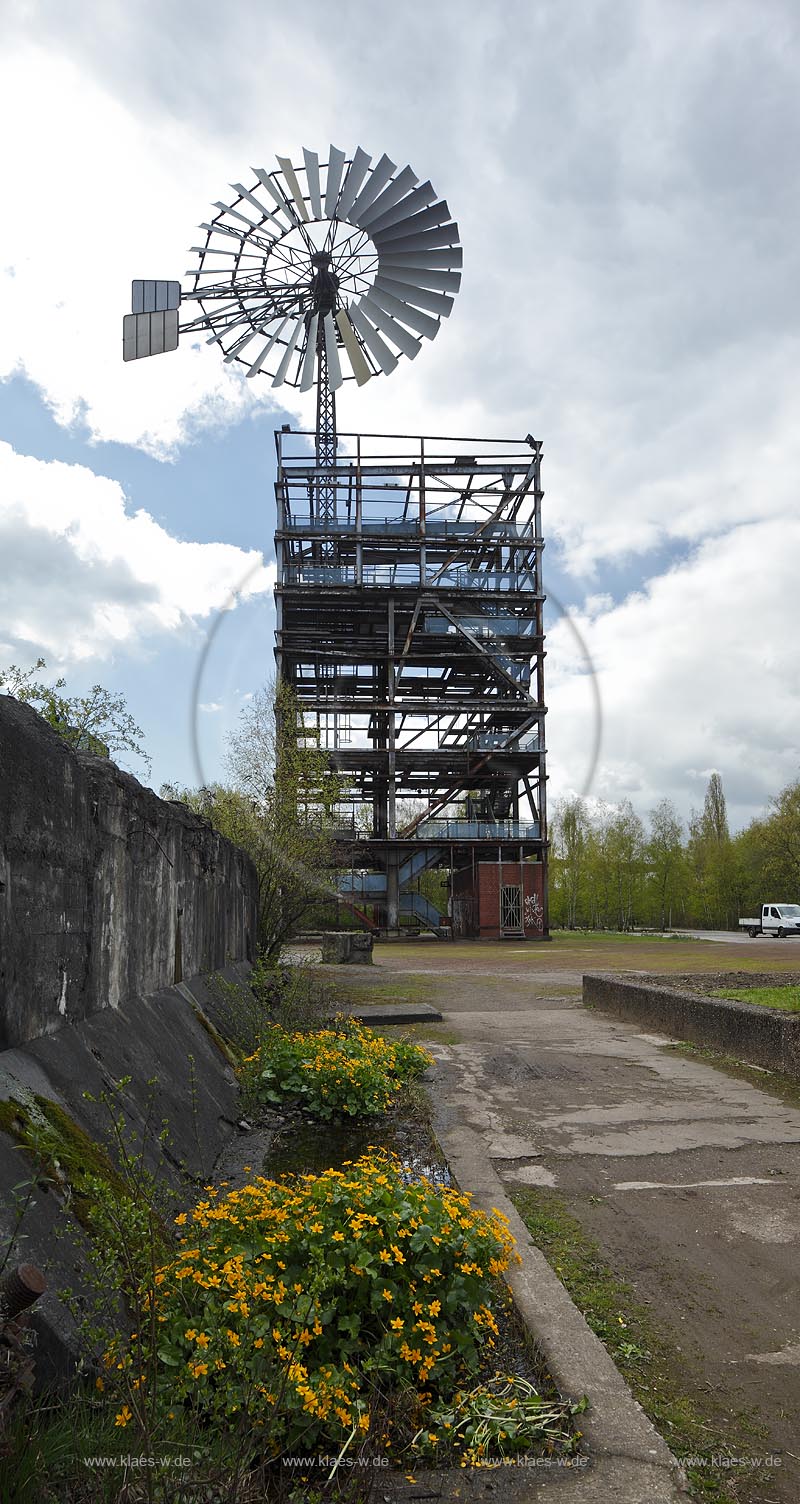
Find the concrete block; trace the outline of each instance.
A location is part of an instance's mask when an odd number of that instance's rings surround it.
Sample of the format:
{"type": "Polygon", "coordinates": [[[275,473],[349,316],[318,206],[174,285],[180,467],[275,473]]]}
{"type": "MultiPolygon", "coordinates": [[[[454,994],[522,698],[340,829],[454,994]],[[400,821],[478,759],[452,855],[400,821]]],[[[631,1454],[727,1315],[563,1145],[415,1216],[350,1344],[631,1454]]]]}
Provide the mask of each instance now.
{"type": "Polygon", "coordinates": [[[321,958],[323,964],[348,964],[367,965],[372,964],[372,955],[374,938],[371,933],[356,931],[342,931],[340,932],[325,932],[320,936],[322,953],[321,958]]]}
{"type": "Polygon", "coordinates": [[[773,1070],[800,1080],[800,1015],[792,1015],[755,1004],[711,997],[664,984],[652,984],[616,974],[590,973],[583,976],[583,1002],[650,1029],[713,1048],[765,1069],[773,1070]]]}

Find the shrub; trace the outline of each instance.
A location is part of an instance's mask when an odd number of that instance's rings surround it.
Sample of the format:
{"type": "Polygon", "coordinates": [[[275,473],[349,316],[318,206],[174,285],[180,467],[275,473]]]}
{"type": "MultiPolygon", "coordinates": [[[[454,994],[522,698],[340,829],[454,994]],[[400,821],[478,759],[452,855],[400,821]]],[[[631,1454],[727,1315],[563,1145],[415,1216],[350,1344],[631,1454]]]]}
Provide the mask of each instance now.
{"type": "Polygon", "coordinates": [[[184,1403],[224,1424],[246,1413],[248,1426],[261,1428],[271,1450],[294,1443],[305,1447],[339,1445],[370,1429],[370,1395],[377,1388],[414,1394],[415,1405],[451,1396],[462,1381],[478,1373],[483,1355],[495,1345],[496,1312],[506,1292],[498,1278],[514,1256],[514,1240],[502,1215],[473,1208],[469,1196],[424,1180],[408,1184],[396,1157],[379,1152],[337,1170],[274,1182],[261,1178],[226,1194],[212,1190],[180,1224],[192,1224],[175,1260],[158,1272],[153,1300],[158,1363],[169,1372],[170,1404],[184,1403]]]}
{"type": "Polygon", "coordinates": [[[423,1073],[433,1059],[421,1046],[387,1040],[353,1021],[342,1021],[337,1027],[309,1033],[287,1031],[275,1024],[264,1036],[259,1050],[245,1060],[243,1070],[245,1093],[263,1104],[291,1103],[301,1105],[316,1118],[328,1121],[336,1115],[359,1116],[383,1113],[392,1105],[403,1085],[423,1073]]]}
{"type": "Polygon", "coordinates": [[[246,981],[231,980],[219,974],[212,975],[208,980],[213,999],[213,1018],[227,1045],[241,1057],[258,1050],[262,1039],[277,1020],[287,1028],[304,1029],[319,1028],[332,1011],[333,995],[324,980],[313,974],[310,968],[298,965],[284,966],[268,961],[261,954],[254,964],[246,981]]]}

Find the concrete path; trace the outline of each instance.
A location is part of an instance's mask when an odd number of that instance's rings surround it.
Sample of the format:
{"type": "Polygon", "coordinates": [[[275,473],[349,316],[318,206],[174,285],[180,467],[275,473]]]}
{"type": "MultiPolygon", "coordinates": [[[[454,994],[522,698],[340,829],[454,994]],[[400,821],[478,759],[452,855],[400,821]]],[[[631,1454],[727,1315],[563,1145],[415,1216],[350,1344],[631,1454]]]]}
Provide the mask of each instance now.
{"type": "MultiPolygon", "coordinates": [[[[712,931],[688,930],[676,930],[671,933],[680,938],[695,939],[727,944],[738,944],[745,936],[750,939],[746,931],[735,932],[727,931],[712,931]]],[[[758,936],[751,939],[751,945],[767,943],[771,945],[775,943],[774,937],[758,936]]],[[[783,945],[791,944],[794,937],[784,937],[783,945]]]]}
{"type": "MultiPolygon", "coordinates": [[[[382,946],[375,955],[382,984],[391,979],[399,996],[404,980],[442,1012],[450,1041],[432,1046],[440,1062],[435,1090],[451,1140],[482,1145],[483,1155],[508,1191],[523,1186],[554,1186],[673,1340],[695,1382],[709,1387],[725,1410],[757,1410],[768,1431],[768,1441],[753,1441],[752,1453],[782,1455],[767,1485],[740,1496],[758,1504],[795,1504],[800,1497],[800,1318],[797,1248],[800,1234],[800,1109],[757,1087],[676,1052],[668,1040],[583,1008],[574,955],[560,956],[557,947],[404,946],[382,946]]],[[[777,942],[763,946],[788,959],[777,942]]],[[[602,969],[605,960],[595,955],[590,969],[602,969]]]]}

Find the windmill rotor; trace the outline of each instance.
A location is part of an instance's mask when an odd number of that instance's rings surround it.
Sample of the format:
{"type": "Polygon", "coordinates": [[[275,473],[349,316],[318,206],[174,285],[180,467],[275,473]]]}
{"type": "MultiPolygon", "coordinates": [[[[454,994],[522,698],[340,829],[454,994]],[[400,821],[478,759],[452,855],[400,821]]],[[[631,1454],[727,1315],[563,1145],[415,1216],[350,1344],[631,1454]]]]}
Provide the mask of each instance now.
{"type": "Polygon", "coordinates": [[[458,228],[445,201],[438,199],[430,182],[421,183],[408,165],[399,169],[386,155],[375,161],[359,146],[351,157],[331,145],[326,162],[305,147],[301,164],[278,155],[276,169],[252,168],[253,183],[232,183],[234,199],[214,203],[216,214],[201,225],[206,241],[191,248],[198,262],[186,272],[188,287],[176,282],[133,282],[132,313],[123,320],[123,359],[131,360],[177,348],[180,336],[204,332],[207,342],[218,344],[226,361],[244,364],[248,378],[266,373],[275,388],[288,385],[307,392],[316,380],[331,396],[346,379],[361,386],[377,374],[390,374],[402,356],[416,358],[423,339],[434,339],[460,285],[462,258],[458,228]]]}

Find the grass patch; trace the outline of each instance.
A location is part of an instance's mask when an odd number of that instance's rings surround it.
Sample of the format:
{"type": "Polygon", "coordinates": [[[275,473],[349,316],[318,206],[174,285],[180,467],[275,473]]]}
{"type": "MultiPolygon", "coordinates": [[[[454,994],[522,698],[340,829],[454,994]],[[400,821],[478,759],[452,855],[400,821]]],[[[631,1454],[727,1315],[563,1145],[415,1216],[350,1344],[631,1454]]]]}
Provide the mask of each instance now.
{"type": "Polygon", "coordinates": [[[436,976],[399,976],[391,974],[379,979],[374,973],[362,978],[335,978],[330,985],[338,1010],[346,1012],[349,1007],[366,1007],[370,1005],[404,1004],[429,1001],[432,994],[442,980],[436,976]]]}
{"type": "Polygon", "coordinates": [[[800,986],[784,985],[773,986],[739,987],[722,989],[713,993],[714,997],[757,1004],[770,1008],[791,1013],[800,1013],[800,986]]]}
{"type": "Polygon", "coordinates": [[[457,1030],[443,1023],[421,1021],[417,1023],[394,1026],[381,1025],[379,1032],[384,1032],[387,1028],[394,1027],[402,1028],[404,1035],[415,1041],[428,1041],[448,1045],[455,1045],[461,1042],[462,1036],[457,1030]]]}
{"type": "Polygon", "coordinates": [[[754,1442],[763,1443],[766,1432],[750,1415],[713,1406],[706,1393],[701,1396],[687,1392],[691,1386],[686,1352],[677,1353],[668,1334],[659,1328],[650,1311],[637,1302],[631,1286],[617,1275],[604,1258],[600,1248],[557,1194],[549,1191],[528,1189],[516,1192],[512,1198],[535,1243],[551,1264],[590,1326],[606,1346],[636,1398],[677,1457],[703,1457],[703,1463],[685,1468],[694,1496],[706,1504],[745,1504],[754,1483],[765,1483],[770,1475],[753,1468],[746,1469],[747,1478],[733,1477],[723,1459],[750,1454],[754,1442]]]}

